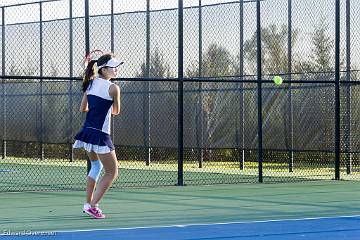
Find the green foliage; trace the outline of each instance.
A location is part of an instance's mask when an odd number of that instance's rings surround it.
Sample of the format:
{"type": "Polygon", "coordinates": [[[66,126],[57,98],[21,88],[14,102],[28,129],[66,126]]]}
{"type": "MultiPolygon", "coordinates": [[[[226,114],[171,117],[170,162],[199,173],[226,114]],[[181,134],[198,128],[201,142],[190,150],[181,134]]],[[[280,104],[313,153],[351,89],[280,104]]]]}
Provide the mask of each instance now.
{"type": "MultiPolygon", "coordinates": [[[[274,24],[261,28],[262,50],[262,60],[263,74],[279,74],[288,72],[287,50],[288,38],[288,29],[286,25],[282,25],[281,28],[274,24]]],[[[244,57],[247,64],[245,67],[245,73],[250,74],[256,73],[257,61],[256,62],[257,54],[257,32],[255,32],[250,39],[245,41],[244,46],[244,57]]],[[[292,35],[292,46],[295,47],[298,39],[298,30],[293,30],[292,35]]],[[[240,73],[239,68],[237,67],[235,72],[240,73]]],[[[237,60],[240,61],[238,54],[237,60]]]]}
{"type": "Polygon", "coordinates": [[[331,71],[334,69],[334,65],[332,60],[333,56],[334,42],[331,38],[331,37],[327,35],[328,26],[329,25],[324,22],[326,21],[321,21],[319,26],[316,28],[312,38],[313,44],[312,53],[311,55],[312,63],[315,69],[315,71],[331,71]]]}
{"type": "MultiPolygon", "coordinates": [[[[212,77],[231,76],[235,73],[233,57],[227,49],[223,47],[213,43],[214,44],[210,44],[208,48],[202,57],[203,61],[202,62],[202,72],[200,77],[212,77]]],[[[193,77],[197,77],[199,74],[199,68],[198,63],[190,65],[186,72],[186,76],[193,77]]]]}
{"type": "Polygon", "coordinates": [[[141,68],[140,72],[136,75],[136,77],[141,78],[147,77],[162,78],[162,77],[169,78],[173,76],[170,71],[170,67],[168,63],[167,64],[162,53],[156,48],[154,52],[150,55],[150,61],[149,74],[147,73],[146,64],[145,62],[141,64],[141,68]]]}
{"type": "MultiPolygon", "coordinates": [[[[296,72],[305,72],[303,73],[312,72],[334,72],[334,45],[335,41],[330,37],[329,33],[329,25],[323,17],[321,19],[318,25],[314,26],[314,31],[312,34],[312,45],[311,52],[309,56],[309,60],[303,60],[303,58],[300,58],[295,65],[296,72]]],[[[314,76],[312,78],[319,79],[326,79],[326,76],[318,74],[320,75],[314,76]]],[[[340,68],[344,68],[344,58],[345,57],[341,56],[340,68]]]]}

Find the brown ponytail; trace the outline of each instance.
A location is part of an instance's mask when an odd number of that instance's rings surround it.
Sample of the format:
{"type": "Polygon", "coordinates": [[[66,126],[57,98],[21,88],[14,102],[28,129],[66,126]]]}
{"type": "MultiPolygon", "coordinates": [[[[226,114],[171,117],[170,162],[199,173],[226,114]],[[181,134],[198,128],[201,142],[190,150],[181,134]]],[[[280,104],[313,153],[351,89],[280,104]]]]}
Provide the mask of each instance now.
{"type": "Polygon", "coordinates": [[[88,64],[86,70],[85,69],[82,85],[82,91],[84,92],[88,89],[89,85],[91,86],[93,80],[96,74],[94,66],[97,61],[98,60],[91,60],[88,64]]]}
{"type": "MultiPolygon", "coordinates": [[[[91,60],[88,64],[86,69],[84,73],[83,81],[82,86],[82,91],[84,92],[88,89],[89,85],[91,88],[92,81],[96,75],[95,66],[94,68],[95,63],[98,63],[99,66],[106,64],[114,55],[112,53],[108,53],[103,55],[98,59],[96,60],[91,60]]],[[[97,72],[100,74],[101,74],[101,69],[97,72]]]]}

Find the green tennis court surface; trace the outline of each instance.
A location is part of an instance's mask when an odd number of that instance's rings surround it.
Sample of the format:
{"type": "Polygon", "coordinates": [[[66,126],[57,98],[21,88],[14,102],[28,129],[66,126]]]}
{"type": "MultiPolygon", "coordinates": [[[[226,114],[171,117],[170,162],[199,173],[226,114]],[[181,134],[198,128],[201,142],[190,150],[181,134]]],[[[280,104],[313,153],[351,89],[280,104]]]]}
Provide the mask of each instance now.
{"type": "MultiPolygon", "coordinates": [[[[158,226],[190,226],[185,229],[190,229],[191,225],[203,224],[212,230],[218,223],[226,223],[219,226],[236,227],[229,223],[282,220],[313,218],[328,218],[344,216],[355,216],[360,215],[360,183],[350,181],[323,181],[319,182],[293,183],[289,184],[252,184],[230,185],[196,186],[154,188],[139,189],[111,190],[100,204],[108,218],[101,220],[91,219],[81,212],[84,199],[84,192],[73,191],[69,192],[39,192],[1,193],[1,207],[0,230],[3,235],[14,235],[24,233],[49,232],[53,234],[55,239],[66,232],[88,233],[95,229],[108,229],[116,233],[109,239],[113,239],[120,233],[115,229],[131,229],[132,233],[140,232],[151,228],[151,235],[162,234],[153,230],[158,226]]],[[[77,239],[82,239],[86,235],[82,235],[77,239]]],[[[209,234],[205,229],[202,234],[209,234]]],[[[209,236],[203,239],[213,239],[209,236]]],[[[222,239],[220,235],[215,239],[222,239]]],[[[194,231],[195,235],[201,233],[194,231]]],[[[155,235],[150,239],[156,239],[155,235]]],[[[229,237],[225,239],[237,239],[229,237]]],[[[20,235],[15,238],[21,239],[20,235]]],[[[168,230],[172,228],[163,228],[168,230]]]]}

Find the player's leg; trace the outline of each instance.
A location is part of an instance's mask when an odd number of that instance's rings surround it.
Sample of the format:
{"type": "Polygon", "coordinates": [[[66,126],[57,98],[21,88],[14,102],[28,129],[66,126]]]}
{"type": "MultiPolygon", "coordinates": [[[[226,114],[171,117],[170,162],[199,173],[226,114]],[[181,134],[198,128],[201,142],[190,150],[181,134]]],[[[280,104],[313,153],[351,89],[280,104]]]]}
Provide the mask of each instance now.
{"type": "Polygon", "coordinates": [[[103,165],[105,170],[105,174],[103,176],[100,180],[98,184],[93,197],[90,203],[92,207],[95,207],[101,199],[106,191],[108,190],[114,180],[118,175],[118,167],[116,154],[114,150],[109,153],[105,154],[98,154],[99,157],[103,165]]]}
{"type": "Polygon", "coordinates": [[[84,206],[84,210],[90,207],[90,203],[93,197],[94,191],[95,191],[96,183],[100,175],[102,168],[102,164],[100,160],[99,161],[99,156],[94,152],[87,152],[87,154],[91,163],[91,168],[89,173],[87,177],[86,199],[86,202],[84,206]]]}
{"type": "Polygon", "coordinates": [[[105,216],[99,208],[97,207],[98,203],[101,199],[106,191],[108,190],[112,183],[115,178],[117,177],[118,173],[117,159],[116,156],[115,151],[111,151],[110,153],[104,154],[98,154],[99,157],[104,167],[105,171],[105,173],[97,185],[95,192],[92,199],[90,203],[91,207],[89,209],[85,210],[85,212],[95,218],[105,218],[105,216]]]}

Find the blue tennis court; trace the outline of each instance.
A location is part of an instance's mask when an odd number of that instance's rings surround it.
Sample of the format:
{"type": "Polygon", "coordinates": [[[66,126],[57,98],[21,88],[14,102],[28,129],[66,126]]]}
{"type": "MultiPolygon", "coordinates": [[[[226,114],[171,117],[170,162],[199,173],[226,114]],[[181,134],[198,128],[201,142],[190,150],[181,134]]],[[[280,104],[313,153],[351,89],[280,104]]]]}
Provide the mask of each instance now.
{"type": "Polygon", "coordinates": [[[276,240],[290,239],[295,240],[305,239],[309,240],[328,239],[359,239],[360,231],[360,216],[342,216],[344,217],[322,218],[317,218],[265,221],[204,224],[184,225],[134,228],[104,229],[62,232],[57,233],[55,239],[88,239],[92,240],[105,239],[147,240],[189,240],[234,239],[247,239],[276,240]]]}
{"type": "Polygon", "coordinates": [[[296,240],[305,239],[309,240],[328,239],[359,239],[360,229],[360,216],[345,216],[341,217],[297,219],[260,221],[250,222],[239,222],[203,224],[164,226],[145,227],[106,229],[82,230],[54,232],[20,232],[16,233],[8,232],[2,234],[9,239],[47,238],[56,239],[87,239],[91,240],[106,239],[143,240],[143,239],[154,240],[166,240],[170,239],[175,240],[240,239],[247,239],[276,240],[289,239],[296,240]]]}

